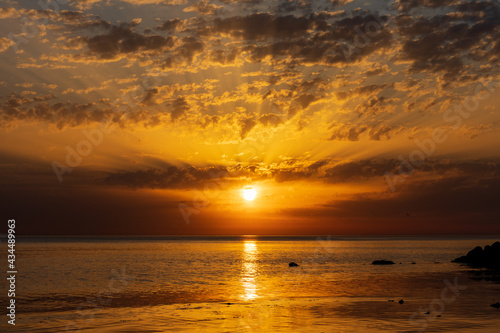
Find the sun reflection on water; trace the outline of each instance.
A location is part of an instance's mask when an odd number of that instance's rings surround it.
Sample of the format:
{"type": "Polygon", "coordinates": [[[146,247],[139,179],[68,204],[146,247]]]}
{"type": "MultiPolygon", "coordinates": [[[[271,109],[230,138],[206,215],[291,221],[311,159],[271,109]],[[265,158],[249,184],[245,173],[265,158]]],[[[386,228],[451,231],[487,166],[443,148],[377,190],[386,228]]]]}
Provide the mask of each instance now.
{"type": "Polygon", "coordinates": [[[257,291],[256,278],[258,269],[257,268],[257,262],[258,250],[256,242],[252,240],[244,241],[243,259],[242,263],[242,267],[241,280],[244,292],[242,296],[243,300],[247,301],[255,299],[257,296],[257,291]]]}

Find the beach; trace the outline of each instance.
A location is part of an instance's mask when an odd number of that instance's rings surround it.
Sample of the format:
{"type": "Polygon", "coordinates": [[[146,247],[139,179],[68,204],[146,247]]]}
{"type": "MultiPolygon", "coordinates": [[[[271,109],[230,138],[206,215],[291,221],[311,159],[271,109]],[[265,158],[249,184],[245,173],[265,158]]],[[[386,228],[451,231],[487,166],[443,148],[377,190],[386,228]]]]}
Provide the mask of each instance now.
{"type": "Polygon", "coordinates": [[[18,243],[18,309],[15,329],[2,324],[1,332],[296,332],[498,332],[500,328],[500,312],[489,305],[500,300],[500,284],[488,275],[450,261],[479,244],[486,245],[494,242],[495,238],[455,237],[257,237],[237,237],[95,238],[26,238],[18,243]],[[396,264],[387,266],[370,265],[372,261],[379,259],[393,260],[396,264]],[[291,261],[297,262],[299,267],[288,267],[291,261]]]}

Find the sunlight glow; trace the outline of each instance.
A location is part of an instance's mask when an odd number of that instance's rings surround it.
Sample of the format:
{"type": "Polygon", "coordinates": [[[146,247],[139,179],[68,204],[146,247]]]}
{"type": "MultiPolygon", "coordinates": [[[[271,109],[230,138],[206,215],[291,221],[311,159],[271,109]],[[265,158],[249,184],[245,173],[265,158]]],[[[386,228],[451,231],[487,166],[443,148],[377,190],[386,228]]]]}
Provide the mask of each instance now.
{"type": "Polygon", "coordinates": [[[257,193],[256,190],[251,187],[246,187],[243,191],[243,198],[246,200],[251,201],[255,199],[257,193]]]}
{"type": "Polygon", "coordinates": [[[244,241],[243,262],[241,280],[244,291],[242,298],[243,300],[247,301],[255,299],[257,296],[257,289],[256,278],[258,274],[257,260],[258,250],[257,245],[255,241],[244,241]]]}

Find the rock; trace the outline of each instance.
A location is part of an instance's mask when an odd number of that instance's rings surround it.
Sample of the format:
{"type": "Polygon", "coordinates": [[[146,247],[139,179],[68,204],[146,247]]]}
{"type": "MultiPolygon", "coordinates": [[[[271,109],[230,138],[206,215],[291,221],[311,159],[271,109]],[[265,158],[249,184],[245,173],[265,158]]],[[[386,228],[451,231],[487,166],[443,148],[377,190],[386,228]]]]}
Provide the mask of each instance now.
{"type": "Polygon", "coordinates": [[[476,247],[470,251],[464,256],[452,260],[452,262],[457,263],[463,263],[475,267],[487,268],[500,269],[500,242],[496,242],[490,246],[488,244],[484,249],[479,246],[476,247]]]}
{"type": "Polygon", "coordinates": [[[400,304],[404,304],[404,299],[403,301],[402,299],[397,302],[400,304]]]}
{"type": "Polygon", "coordinates": [[[497,308],[495,309],[500,309],[500,303],[497,302],[497,303],[489,305],[492,307],[497,308]]]}
{"type": "Polygon", "coordinates": [[[394,263],[394,262],[386,260],[376,260],[372,262],[372,265],[393,265],[394,263]]]}
{"type": "Polygon", "coordinates": [[[290,262],[289,265],[289,267],[298,267],[299,265],[298,264],[294,262],[290,262]]]}

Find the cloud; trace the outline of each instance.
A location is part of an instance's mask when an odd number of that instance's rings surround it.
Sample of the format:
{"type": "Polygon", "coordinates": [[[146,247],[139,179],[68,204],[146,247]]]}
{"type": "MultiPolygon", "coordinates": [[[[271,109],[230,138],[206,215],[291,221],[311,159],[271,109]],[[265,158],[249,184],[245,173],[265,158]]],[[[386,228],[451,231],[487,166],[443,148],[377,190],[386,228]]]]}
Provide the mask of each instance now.
{"type": "Polygon", "coordinates": [[[175,32],[177,29],[183,25],[183,21],[177,18],[173,19],[170,19],[166,21],[160,25],[158,25],[155,29],[159,31],[175,32]]]}
{"type": "Polygon", "coordinates": [[[4,38],[0,38],[0,53],[1,53],[5,51],[15,43],[11,40],[7,38],[3,37],[4,38]]]}
{"type": "Polygon", "coordinates": [[[246,138],[248,134],[257,124],[257,123],[254,119],[250,118],[246,118],[248,119],[242,119],[240,122],[241,129],[240,136],[242,140],[246,138]]]}
{"type": "Polygon", "coordinates": [[[259,13],[257,14],[250,14],[246,16],[238,16],[221,19],[218,18],[214,20],[212,28],[209,30],[210,34],[223,34],[246,40],[263,40],[269,38],[291,38],[304,35],[308,29],[312,26],[314,20],[303,17],[296,17],[291,15],[287,16],[277,16],[265,13],[259,13]]]}
{"type": "Polygon", "coordinates": [[[456,3],[456,0],[398,0],[394,3],[395,7],[402,11],[408,11],[414,8],[420,7],[437,8],[442,7],[446,7],[456,3]]]}
{"type": "Polygon", "coordinates": [[[157,35],[146,35],[138,33],[133,30],[138,23],[134,22],[130,23],[122,24],[117,26],[115,25],[105,29],[107,33],[95,35],[91,37],[81,36],[72,40],[71,43],[77,43],[84,48],[85,53],[75,56],[75,60],[81,57],[86,58],[108,60],[120,60],[124,55],[142,53],[156,53],[165,51],[173,47],[175,40],[171,37],[165,37],[157,35]]]}
{"type": "Polygon", "coordinates": [[[487,2],[464,2],[452,7],[457,11],[430,17],[414,17],[404,14],[397,17],[396,21],[397,31],[401,35],[402,48],[398,58],[405,61],[410,61],[411,65],[409,69],[411,73],[429,72],[441,74],[446,82],[456,81],[460,77],[464,78],[480,70],[476,63],[498,62],[498,56],[488,44],[496,43],[500,37],[500,19],[498,15],[491,14],[499,11],[499,5],[487,2]]]}
{"type": "Polygon", "coordinates": [[[182,116],[188,111],[189,111],[189,105],[186,101],[184,97],[179,97],[174,101],[171,103],[172,107],[171,116],[172,120],[176,120],[182,116]]]}
{"type": "Polygon", "coordinates": [[[390,126],[381,124],[375,125],[371,125],[361,124],[357,125],[341,124],[334,123],[331,127],[332,129],[332,133],[329,139],[330,140],[347,141],[358,141],[362,136],[366,134],[366,138],[370,140],[378,141],[383,140],[387,140],[391,139],[394,135],[398,135],[405,130],[401,125],[390,126]]]}
{"type": "Polygon", "coordinates": [[[184,8],[183,11],[186,12],[197,12],[203,15],[213,15],[217,13],[217,10],[223,8],[223,6],[218,6],[212,3],[211,3],[207,0],[200,0],[189,6],[184,8]]]}
{"type": "Polygon", "coordinates": [[[22,14],[22,10],[19,10],[15,8],[9,7],[3,7],[5,8],[0,8],[0,19],[17,18],[19,18],[22,14]]]}
{"type": "Polygon", "coordinates": [[[269,114],[262,115],[259,119],[259,121],[262,125],[266,126],[270,126],[273,127],[278,125],[282,123],[283,122],[280,116],[271,113],[269,114]]]}
{"type": "Polygon", "coordinates": [[[130,172],[122,172],[110,174],[106,177],[105,182],[110,185],[120,186],[124,186],[132,188],[157,188],[166,189],[195,188],[203,188],[206,182],[211,181],[219,181],[229,175],[228,170],[224,167],[218,166],[214,166],[202,168],[192,166],[188,166],[181,168],[174,166],[170,166],[163,169],[149,169],[130,172]]]}
{"type": "MultiPolygon", "coordinates": [[[[113,172],[106,176],[106,182],[111,185],[117,185],[135,188],[198,188],[203,187],[206,181],[218,181],[238,186],[243,181],[251,180],[256,181],[272,179],[278,183],[297,181],[313,181],[334,184],[356,183],[370,181],[375,179],[385,185],[384,176],[388,171],[396,171],[402,161],[394,159],[373,158],[347,162],[340,162],[335,159],[329,158],[313,162],[307,161],[289,160],[274,164],[270,167],[262,164],[237,165],[229,167],[218,165],[213,165],[208,167],[191,165],[173,166],[163,162],[161,168],[146,168],[136,171],[113,172]]],[[[424,189],[434,184],[438,180],[443,184],[448,183],[448,190],[462,188],[472,188],[486,184],[490,181],[496,182],[500,181],[500,172],[499,163],[492,161],[482,161],[474,160],[460,161],[438,160],[426,160],[417,170],[419,174],[408,180],[401,188],[402,193],[406,193],[411,189],[415,189],[417,185],[424,189]]]]}
{"type": "MultiPolygon", "coordinates": [[[[314,217],[316,221],[320,219],[339,222],[352,226],[347,229],[349,233],[359,234],[361,232],[379,234],[479,234],[496,232],[500,230],[496,222],[498,215],[498,206],[495,200],[500,194],[500,178],[484,180],[474,186],[467,185],[467,177],[458,177],[454,178],[437,179],[433,181],[420,181],[412,183],[396,196],[378,195],[360,195],[350,198],[339,198],[327,204],[310,207],[281,209],[280,214],[293,217],[314,217]]],[[[331,230],[335,225],[330,225],[331,230]]]]}

